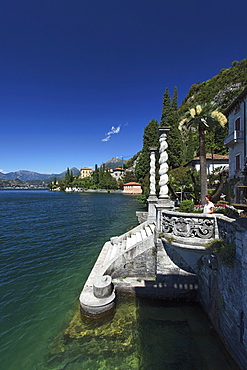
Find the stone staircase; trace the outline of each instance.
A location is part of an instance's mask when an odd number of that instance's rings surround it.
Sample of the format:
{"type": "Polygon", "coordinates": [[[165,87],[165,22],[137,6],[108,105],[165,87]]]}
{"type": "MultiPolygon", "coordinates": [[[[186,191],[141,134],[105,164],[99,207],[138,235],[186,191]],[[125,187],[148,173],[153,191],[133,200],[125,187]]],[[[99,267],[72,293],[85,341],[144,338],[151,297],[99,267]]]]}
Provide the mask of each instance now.
{"type": "Polygon", "coordinates": [[[130,249],[138,243],[142,243],[143,242],[148,238],[153,235],[155,229],[155,225],[153,224],[149,224],[145,222],[133,229],[118,237],[112,237],[111,240],[111,244],[112,244],[114,248],[112,249],[117,253],[122,253],[130,249]]]}
{"type": "Polygon", "coordinates": [[[122,235],[113,237],[109,241],[105,243],[89,276],[80,295],[80,303],[82,308],[86,313],[94,315],[104,310],[104,306],[110,305],[115,298],[114,290],[110,296],[98,298],[94,296],[95,285],[100,286],[101,284],[103,292],[105,276],[112,276],[116,270],[120,270],[125,267],[128,263],[131,264],[135,258],[143,254],[148,249],[154,246],[154,235],[155,225],[146,221],[122,235]]]}
{"type": "Polygon", "coordinates": [[[96,264],[99,266],[101,265],[100,272],[103,275],[107,274],[112,275],[112,273],[124,263],[131,261],[140,254],[148,248],[151,244],[154,245],[154,235],[155,225],[144,222],[133,229],[120,236],[111,237],[110,241],[106,242],[97,260],[96,264]]]}

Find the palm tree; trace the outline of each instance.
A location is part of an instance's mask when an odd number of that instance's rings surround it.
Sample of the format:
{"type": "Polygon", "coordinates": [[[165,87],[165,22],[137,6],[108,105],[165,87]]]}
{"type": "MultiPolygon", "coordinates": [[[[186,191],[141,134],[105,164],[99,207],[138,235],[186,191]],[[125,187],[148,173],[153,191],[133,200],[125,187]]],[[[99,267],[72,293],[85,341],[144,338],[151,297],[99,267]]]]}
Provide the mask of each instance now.
{"type": "Polygon", "coordinates": [[[199,138],[200,164],[200,175],[201,197],[201,201],[203,204],[207,191],[207,177],[206,154],[205,131],[211,128],[214,124],[219,123],[223,127],[227,124],[227,119],[224,114],[216,110],[213,110],[213,106],[211,104],[202,106],[198,104],[194,107],[196,108],[191,108],[187,113],[185,118],[179,123],[179,128],[182,132],[183,129],[189,129],[192,127],[198,128],[199,138]]]}

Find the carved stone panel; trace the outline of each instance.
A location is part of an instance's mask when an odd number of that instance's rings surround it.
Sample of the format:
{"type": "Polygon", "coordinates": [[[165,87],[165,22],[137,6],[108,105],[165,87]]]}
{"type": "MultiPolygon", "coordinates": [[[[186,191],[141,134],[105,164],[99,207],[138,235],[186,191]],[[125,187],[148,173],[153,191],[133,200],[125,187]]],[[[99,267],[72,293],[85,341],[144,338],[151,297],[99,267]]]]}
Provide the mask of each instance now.
{"type": "Polygon", "coordinates": [[[215,229],[215,223],[214,219],[204,218],[189,217],[179,216],[177,217],[173,216],[169,216],[163,212],[162,223],[162,231],[165,233],[170,233],[176,236],[189,238],[187,237],[197,237],[203,239],[209,239],[214,237],[215,229]]]}

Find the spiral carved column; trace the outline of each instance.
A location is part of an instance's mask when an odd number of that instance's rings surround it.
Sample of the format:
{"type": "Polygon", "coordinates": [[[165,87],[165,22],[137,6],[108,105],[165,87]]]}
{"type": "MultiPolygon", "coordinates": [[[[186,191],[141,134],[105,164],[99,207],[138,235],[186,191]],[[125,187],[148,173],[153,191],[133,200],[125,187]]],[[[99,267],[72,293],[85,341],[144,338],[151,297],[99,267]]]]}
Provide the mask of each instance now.
{"type": "Polygon", "coordinates": [[[150,195],[156,195],[156,188],[155,183],[156,185],[155,176],[155,151],[158,149],[155,147],[151,147],[150,149],[149,147],[150,153],[150,195]]]}
{"type": "Polygon", "coordinates": [[[160,179],[159,183],[160,189],[158,200],[156,207],[157,212],[156,213],[156,224],[157,230],[161,231],[161,227],[162,211],[165,210],[172,210],[174,207],[174,202],[170,200],[168,193],[168,163],[167,165],[168,157],[167,151],[168,145],[166,139],[167,139],[167,135],[170,130],[170,127],[160,127],[159,130],[160,139],[159,140],[160,145],[159,154],[160,158],[159,159],[159,166],[160,164],[159,173],[160,179]]]}
{"type": "Polygon", "coordinates": [[[161,128],[159,129],[160,137],[159,141],[160,143],[160,151],[159,149],[160,156],[159,163],[160,167],[159,171],[160,179],[159,184],[160,188],[159,199],[162,198],[169,198],[168,193],[168,185],[167,187],[168,179],[168,173],[167,175],[168,169],[168,163],[167,165],[168,155],[166,150],[168,147],[168,145],[166,140],[168,131],[171,129],[167,128],[161,128]]]}
{"type": "Polygon", "coordinates": [[[156,218],[156,214],[155,205],[156,204],[158,199],[156,195],[156,189],[155,170],[155,151],[158,149],[155,147],[151,147],[150,149],[149,147],[150,153],[150,191],[148,201],[148,222],[155,222],[156,218]]]}

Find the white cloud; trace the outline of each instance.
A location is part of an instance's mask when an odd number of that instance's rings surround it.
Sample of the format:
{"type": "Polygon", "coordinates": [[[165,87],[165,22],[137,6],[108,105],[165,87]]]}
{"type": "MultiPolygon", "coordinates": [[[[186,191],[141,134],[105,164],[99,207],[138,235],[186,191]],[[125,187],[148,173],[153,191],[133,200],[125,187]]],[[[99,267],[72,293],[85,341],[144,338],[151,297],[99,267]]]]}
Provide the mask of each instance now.
{"type": "Polygon", "coordinates": [[[101,140],[104,142],[105,142],[109,141],[110,137],[111,136],[107,136],[107,137],[101,140]]]}
{"type": "Polygon", "coordinates": [[[107,133],[105,138],[103,139],[101,140],[105,142],[106,142],[110,140],[111,136],[111,135],[116,134],[118,134],[120,132],[121,126],[122,125],[120,125],[116,127],[112,126],[110,131],[107,133]]]}

